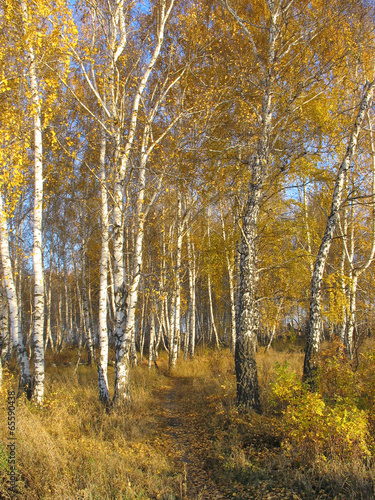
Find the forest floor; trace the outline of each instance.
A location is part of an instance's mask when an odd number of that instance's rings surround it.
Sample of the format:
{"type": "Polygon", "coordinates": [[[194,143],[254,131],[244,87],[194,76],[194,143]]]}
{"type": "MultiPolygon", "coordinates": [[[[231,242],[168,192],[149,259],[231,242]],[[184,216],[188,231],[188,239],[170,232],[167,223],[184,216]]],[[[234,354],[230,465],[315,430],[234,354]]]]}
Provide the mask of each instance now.
{"type": "Polygon", "coordinates": [[[207,452],[205,445],[207,438],[204,428],[201,424],[200,416],[192,402],[192,396],[194,389],[194,380],[190,377],[179,377],[168,375],[167,384],[159,393],[159,404],[157,412],[160,418],[160,437],[166,441],[168,453],[175,461],[177,467],[181,469],[181,479],[180,494],[181,498],[204,500],[215,499],[219,500],[228,498],[228,492],[215,483],[205,465],[205,460],[207,452]]]}
{"type": "MultiPolygon", "coordinates": [[[[194,360],[179,361],[175,370],[169,372],[167,353],[160,353],[157,369],[149,371],[145,363],[131,369],[132,404],[126,408],[120,408],[107,412],[98,401],[97,376],[96,367],[81,363],[75,373],[77,350],[68,349],[58,354],[47,352],[46,367],[46,401],[41,409],[22,398],[17,400],[16,415],[18,494],[10,493],[6,446],[7,426],[6,393],[17,386],[17,374],[13,364],[5,370],[0,405],[0,499],[35,500],[217,500],[227,499],[248,500],[368,500],[375,498],[374,481],[375,476],[372,458],[366,461],[354,455],[348,459],[333,458],[319,459],[304,446],[314,444],[314,438],[300,446],[298,442],[290,452],[284,447],[283,416],[272,407],[271,388],[276,379],[275,366],[287,364],[300,380],[303,354],[299,347],[259,353],[257,359],[263,414],[239,413],[235,405],[236,388],[233,357],[228,350],[200,350],[194,360]]],[[[113,355],[109,368],[109,384],[114,387],[113,355]]],[[[368,365],[369,381],[374,380],[371,357],[368,365]]]]}
{"type": "MultiPolygon", "coordinates": [[[[278,485],[275,477],[263,478],[257,477],[254,482],[241,482],[227,474],[221,476],[216,463],[215,471],[210,470],[210,463],[215,462],[215,438],[207,427],[207,419],[213,421],[217,403],[211,401],[217,399],[213,395],[205,396],[203,388],[206,384],[202,378],[178,375],[165,371],[166,382],[158,394],[159,400],[157,411],[159,418],[158,441],[163,440],[167,455],[173,458],[176,466],[180,473],[180,498],[193,500],[252,499],[256,500],[291,499],[295,500],[305,498],[291,489],[285,488],[282,483],[278,485]]],[[[249,440],[256,442],[260,458],[270,445],[270,436],[263,436],[266,442],[262,442],[259,431],[247,436],[249,440]]],[[[276,447],[280,446],[276,438],[273,443],[276,447]]],[[[220,461],[225,462],[224,456],[219,456],[220,461]]],[[[321,494],[319,498],[329,498],[325,495],[321,494]]],[[[222,389],[227,387],[221,384],[222,389]]],[[[236,454],[236,449],[232,453],[236,454]]]]}

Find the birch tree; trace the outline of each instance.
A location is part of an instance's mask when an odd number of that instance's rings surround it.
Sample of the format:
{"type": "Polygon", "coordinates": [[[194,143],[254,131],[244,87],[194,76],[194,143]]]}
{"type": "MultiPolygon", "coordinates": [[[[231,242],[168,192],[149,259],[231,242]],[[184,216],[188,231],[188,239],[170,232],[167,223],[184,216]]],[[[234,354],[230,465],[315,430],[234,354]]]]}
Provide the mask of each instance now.
{"type": "MultiPolygon", "coordinates": [[[[239,286],[235,360],[237,383],[237,405],[260,411],[260,405],[255,355],[259,322],[259,275],[258,266],[260,209],[268,191],[278,177],[285,176],[294,159],[300,155],[308,138],[301,136],[302,141],[297,142],[291,131],[298,131],[297,123],[313,123],[314,117],[305,113],[313,101],[316,107],[324,92],[324,75],[332,75],[332,69],[336,63],[336,71],[340,66],[340,61],[346,50],[339,41],[326,45],[325,30],[345,22],[342,12],[335,11],[338,5],[332,5],[332,14],[319,2],[312,7],[296,1],[265,0],[259,10],[253,9],[251,18],[247,9],[243,3],[223,0],[222,5],[246,42],[253,72],[242,76],[239,81],[238,100],[243,105],[238,109],[245,110],[244,121],[248,127],[247,134],[243,126],[237,144],[237,159],[248,181],[245,210],[242,216],[240,258],[240,282],[239,286]],[[324,15],[325,22],[318,22],[318,15],[324,15]],[[250,115],[255,126],[251,125],[250,115]]],[[[237,136],[234,125],[233,137],[237,136]]]]}
{"type": "Polygon", "coordinates": [[[9,251],[9,240],[6,216],[4,212],[2,193],[0,199],[0,213],[1,217],[0,224],[1,248],[1,259],[4,276],[5,287],[8,301],[11,336],[16,349],[18,365],[20,370],[19,383],[19,393],[25,391],[30,400],[32,390],[30,364],[27,351],[24,344],[22,333],[20,328],[18,300],[17,298],[12,266],[9,251]]]}
{"type": "MultiPolygon", "coordinates": [[[[152,150],[162,138],[163,134],[154,139],[153,135],[152,123],[171,84],[170,79],[162,84],[156,98],[156,103],[146,112],[143,124],[143,135],[139,130],[145,95],[152,75],[161,53],[165,36],[166,27],[175,1],[165,1],[150,5],[151,17],[144,12],[138,11],[136,5],[122,1],[106,5],[97,2],[84,7],[89,15],[92,31],[91,43],[95,46],[96,40],[105,40],[105,50],[101,55],[103,70],[100,77],[96,70],[96,54],[91,58],[86,56],[86,47],[71,50],[79,65],[81,73],[96,102],[96,108],[86,103],[72,90],[82,106],[110,136],[113,148],[113,187],[112,191],[113,209],[113,251],[114,267],[113,276],[115,303],[115,317],[116,361],[114,402],[126,403],[130,400],[129,377],[129,354],[131,339],[134,329],[134,318],[141,267],[143,233],[147,211],[142,211],[145,193],[145,169],[148,158],[152,150]],[[142,144],[139,158],[140,166],[138,173],[136,212],[137,216],[136,236],[130,284],[127,290],[126,273],[123,256],[124,243],[125,207],[129,202],[125,185],[129,180],[132,152],[139,138],[142,144]],[[133,36],[133,24],[139,22],[139,36],[133,36]],[[106,119],[102,119],[95,109],[101,109],[106,119]],[[146,25],[151,20],[152,30],[146,25]]],[[[86,27],[83,27],[82,34],[88,33],[86,27]]]]}
{"type": "Polygon", "coordinates": [[[324,271],[334,234],[338,223],[339,213],[341,206],[346,174],[353,160],[357,147],[359,137],[367,113],[372,102],[375,84],[375,81],[370,83],[366,83],[363,95],[349,140],[346,152],[339,168],[332,197],[332,201],[330,213],[328,217],[326,227],[315,263],[311,282],[310,305],[310,312],[308,328],[308,339],[305,353],[303,375],[313,389],[315,381],[316,368],[313,357],[318,352],[322,334],[321,321],[322,283],[324,271]]]}

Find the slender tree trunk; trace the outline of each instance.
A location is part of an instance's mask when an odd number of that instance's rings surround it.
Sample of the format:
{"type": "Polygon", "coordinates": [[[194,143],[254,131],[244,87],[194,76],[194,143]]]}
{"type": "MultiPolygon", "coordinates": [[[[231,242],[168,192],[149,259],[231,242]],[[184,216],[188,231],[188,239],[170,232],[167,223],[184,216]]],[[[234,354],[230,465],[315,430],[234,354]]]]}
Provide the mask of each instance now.
{"type": "MultiPolygon", "coordinates": [[[[124,147],[120,132],[116,137],[116,167],[114,189],[114,259],[115,263],[114,276],[116,310],[115,317],[116,360],[115,371],[115,384],[114,403],[118,400],[126,404],[130,399],[129,372],[129,353],[137,299],[139,275],[141,270],[139,259],[135,258],[135,272],[133,276],[133,282],[129,288],[129,296],[126,301],[125,276],[123,261],[123,207],[124,201],[123,186],[127,172],[130,154],[135,139],[138,123],[138,114],[142,97],[154,67],[159,57],[163,43],[166,24],[174,4],[174,0],[172,0],[167,7],[166,1],[162,0],[158,5],[157,13],[158,19],[155,47],[141,77],[133,99],[132,108],[126,143],[124,147]],[[125,315],[124,307],[127,302],[127,310],[125,315]]],[[[142,260],[142,250],[144,217],[138,212],[140,220],[134,254],[138,253],[142,260]]],[[[121,54],[126,45],[126,41],[113,55],[113,61],[117,60],[116,54],[121,54]]],[[[144,182],[139,182],[141,196],[144,196],[144,182]]],[[[126,26],[120,26],[120,35],[127,32],[126,26]]],[[[113,34],[113,40],[118,39],[118,30],[113,34]]],[[[123,11],[119,19],[124,21],[123,11]]]]}
{"type": "Polygon", "coordinates": [[[271,346],[275,335],[277,323],[279,317],[284,301],[280,299],[280,303],[278,308],[277,313],[274,320],[271,332],[270,338],[264,352],[267,353],[271,346]]]}
{"type": "Polygon", "coordinates": [[[88,363],[90,366],[93,362],[94,358],[93,339],[93,335],[89,310],[89,305],[87,289],[86,261],[86,243],[84,240],[82,247],[83,251],[82,260],[82,299],[83,311],[85,323],[85,329],[87,346],[88,356],[88,363]]]}
{"type": "Polygon", "coordinates": [[[110,405],[110,400],[108,378],[108,329],[107,325],[108,299],[108,275],[109,253],[109,228],[108,205],[107,185],[105,164],[106,152],[106,136],[102,130],[100,144],[100,169],[99,174],[101,186],[101,248],[100,271],[99,308],[99,323],[98,327],[99,347],[98,376],[99,400],[105,405],[110,405]]]}
{"type": "Polygon", "coordinates": [[[193,359],[195,354],[195,341],[196,319],[196,267],[194,251],[194,245],[191,239],[190,232],[188,232],[187,237],[188,267],[189,266],[188,272],[189,274],[189,322],[188,351],[191,359],[193,359]]]}
{"type": "Polygon", "coordinates": [[[181,260],[182,250],[183,232],[182,217],[181,194],[178,192],[177,209],[177,239],[176,256],[175,279],[175,294],[174,309],[172,312],[174,316],[174,329],[173,342],[171,346],[171,355],[170,368],[174,369],[177,363],[178,351],[178,347],[180,339],[181,308],[181,260]]]}
{"type": "Polygon", "coordinates": [[[5,287],[8,303],[11,335],[17,352],[17,361],[19,368],[19,394],[25,391],[29,400],[32,392],[31,383],[31,375],[29,359],[24,344],[22,333],[20,329],[18,303],[13,275],[12,267],[9,250],[9,241],[7,223],[3,210],[3,201],[1,193],[0,196],[0,234],[1,256],[1,261],[3,270],[5,287]]]}
{"type": "Polygon", "coordinates": [[[149,351],[148,368],[150,371],[152,367],[155,362],[155,322],[154,313],[152,310],[150,314],[151,315],[150,326],[150,330],[149,351]]]}
{"type": "MultiPolygon", "coordinates": [[[[211,341],[212,330],[214,332],[216,349],[220,349],[218,334],[216,326],[213,308],[212,292],[211,281],[211,267],[209,263],[208,268],[208,272],[207,281],[209,301],[209,308],[211,328],[210,329],[210,343],[211,341]]],[[[207,216],[207,232],[208,240],[209,254],[211,254],[211,248],[210,225],[210,218],[211,216],[210,207],[208,207],[207,216]]]]}
{"type": "MultiPolygon", "coordinates": [[[[354,266],[355,250],[354,223],[354,208],[352,205],[350,239],[350,250],[348,249],[347,238],[343,238],[344,249],[350,266],[350,286],[348,287],[349,303],[349,307],[347,325],[347,333],[345,341],[346,349],[350,359],[353,359],[354,351],[354,339],[356,319],[356,297],[358,285],[358,280],[362,273],[370,266],[374,259],[375,255],[375,147],[373,137],[373,125],[369,111],[367,112],[372,158],[372,185],[371,198],[372,208],[371,212],[372,228],[372,235],[371,246],[369,254],[362,264],[354,266]]],[[[344,227],[344,235],[346,233],[344,227]]]]}
{"type": "Polygon", "coordinates": [[[343,192],[346,174],[352,162],[356,150],[359,134],[362,128],[362,124],[373,97],[375,82],[367,85],[359,109],[349,141],[346,153],[339,169],[332,198],[332,204],[325,231],[318,253],[314,268],[311,284],[309,325],[308,338],[305,354],[303,376],[308,382],[312,390],[315,386],[315,381],[316,367],[314,361],[314,355],[318,352],[322,334],[321,325],[321,317],[322,283],[325,266],[335,230],[336,229],[343,192]]]}
{"type": "Polygon", "coordinates": [[[27,5],[24,0],[20,0],[22,15],[22,20],[27,42],[26,51],[30,83],[31,97],[33,109],[34,127],[34,206],[33,229],[33,254],[34,276],[34,367],[33,388],[34,398],[37,404],[42,404],[44,396],[44,286],[43,264],[42,247],[42,225],[43,203],[43,160],[41,110],[41,104],[39,94],[39,87],[37,77],[35,55],[33,47],[27,38],[29,19],[27,5]]]}
{"type": "Polygon", "coordinates": [[[347,243],[348,221],[348,216],[347,209],[348,208],[344,207],[343,214],[343,227],[340,225],[342,236],[342,241],[343,243],[341,252],[339,272],[340,274],[340,285],[342,298],[341,315],[341,323],[339,327],[339,336],[342,344],[344,345],[346,341],[347,325],[347,302],[346,298],[347,292],[346,293],[345,273],[345,269],[346,253],[347,243]]]}
{"type": "Polygon", "coordinates": [[[212,292],[211,281],[211,277],[209,272],[208,277],[208,288],[209,302],[210,320],[213,333],[214,331],[215,342],[216,348],[219,349],[220,347],[218,334],[216,326],[213,308],[212,292]]]}
{"type": "Polygon", "coordinates": [[[51,330],[51,308],[52,286],[52,269],[50,269],[50,272],[48,280],[47,289],[46,310],[47,310],[46,331],[45,347],[44,348],[46,352],[48,346],[48,342],[50,342],[50,345],[53,352],[55,348],[53,341],[51,330]]]}
{"type": "Polygon", "coordinates": [[[143,302],[141,320],[140,330],[141,334],[140,345],[140,363],[142,364],[143,360],[144,346],[145,341],[146,321],[147,299],[145,296],[145,293],[143,293],[143,302]]]}
{"type": "Polygon", "coordinates": [[[308,219],[308,206],[307,201],[306,184],[307,183],[303,182],[303,197],[304,217],[304,221],[306,236],[307,243],[308,259],[308,263],[310,272],[310,276],[312,276],[314,268],[313,258],[312,254],[311,237],[311,233],[309,224],[308,219]]]}
{"type": "MultiPolygon", "coordinates": [[[[11,343],[9,329],[8,306],[5,287],[1,287],[0,290],[0,333],[2,344],[2,359],[9,359],[8,355],[11,343]]],[[[1,257],[1,251],[0,254],[1,257]]]]}

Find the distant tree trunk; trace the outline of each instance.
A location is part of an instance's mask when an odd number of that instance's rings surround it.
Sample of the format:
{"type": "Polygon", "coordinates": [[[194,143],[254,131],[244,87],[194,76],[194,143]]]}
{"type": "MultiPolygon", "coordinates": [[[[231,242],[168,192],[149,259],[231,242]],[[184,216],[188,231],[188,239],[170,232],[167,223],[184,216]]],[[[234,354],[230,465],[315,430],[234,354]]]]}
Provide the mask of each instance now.
{"type": "Polygon", "coordinates": [[[131,361],[132,367],[136,367],[138,364],[137,350],[136,343],[136,334],[135,325],[132,330],[131,337],[131,349],[130,347],[131,361]]]}
{"type": "Polygon", "coordinates": [[[54,351],[54,345],[51,330],[51,308],[52,286],[52,269],[50,269],[50,274],[49,274],[47,287],[46,294],[47,295],[46,300],[46,309],[47,313],[46,328],[46,336],[44,349],[46,350],[48,346],[49,341],[52,351],[54,351]]]}
{"type": "Polygon", "coordinates": [[[271,346],[275,335],[277,323],[279,317],[284,301],[282,300],[280,300],[279,306],[273,324],[270,337],[264,352],[267,353],[271,346]]]}
{"type": "Polygon", "coordinates": [[[340,223],[342,241],[343,243],[341,252],[339,272],[340,280],[340,286],[342,298],[341,313],[341,323],[339,326],[339,336],[342,344],[344,345],[346,341],[347,325],[347,306],[346,293],[345,270],[346,253],[347,243],[348,221],[347,207],[345,207],[343,211],[343,228],[340,223]]]}
{"type": "Polygon", "coordinates": [[[313,258],[312,254],[311,237],[311,233],[309,224],[308,219],[308,209],[307,198],[306,187],[306,183],[304,180],[303,185],[303,199],[304,217],[304,221],[306,236],[307,243],[308,261],[309,268],[310,272],[310,276],[312,276],[314,268],[313,258]]]}
{"type": "Polygon", "coordinates": [[[220,347],[218,334],[216,326],[213,308],[212,292],[211,281],[211,277],[209,272],[208,277],[208,288],[209,302],[210,320],[213,332],[214,332],[215,342],[216,348],[219,349],[220,347]]]}
{"type": "Polygon", "coordinates": [[[155,362],[155,322],[154,313],[152,310],[150,313],[151,317],[150,322],[150,330],[149,349],[148,368],[150,371],[152,367],[155,362]]]}
{"type": "MultiPolygon", "coordinates": [[[[216,326],[213,308],[212,292],[211,279],[211,267],[209,263],[208,268],[208,275],[207,280],[209,300],[210,323],[215,337],[215,344],[217,349],[221,348],[220,347],[218,334],[216,326]]],[[[209,253],[211,250],[210,224],[210,219],[211,215],[209,206],[207,214],[207,231],[208,241],[209,253]]]]}
{"type": "Polygon", "coordinates": [[[143,293],[143,300],[142,311],[140,329],[140,336],[141,334],[140,343],[140,362],[142,365],[143,361],[143,357],[145,340],[146,324],[146,320],[147,298],[145,297],[145,293],[143,293]]]}
{"type": "MultiPolygon", "coordinates": [[[[2,358],[9,360],[10,356],[9,356],[11,345],[11,341],[9,333],[8,314],[9,316],[8,307],[5,286],[0,288],[0,334],[2,338],[2,358]]],[[[0,235],[1,238],[1,232],[0,235]]],[[[1,257],[1,251],[0,254],[1,257]]]]}
{"type": "Polygon", "coordinates": [[[182,212],[181,199],[181,195],[179,192],[177,203],[177,240],[176,255],[175,278],[174,309],[172,312],[174,319],[174,331],[172,344],[170,348],[171,352],[170,364],[170,368],[174,369],[177,363],[179,340],[180,342],[181,303],[181,259],[183,235],[182,212]]]}
{"type": "Polygon", "coordinates": [[[187,234],[187,242],[188,264],[189,290],[189,309],[188,328],[187,343],[184,355],[185,360],[189,352],[190,357],[194,359],[195,351],[195,340],[196,320],[195,322],[196,314],[196,268],[194,250],[194,245],[191,239],[190,230],[187,234]]]}
{"type": "Polygon", "coordinates": [[[82,261],[82,302],[85,325],[86,338],[88,357],[88,364],[90,365],[93,363],[94,359],[93,334],[89,309],[89,305],[87,289],[86,262],[86,242],[84,241],[82,246],[83,250],[82,261]]]}
{"type": "Polygon", "coordinates": [[[231,318],[231,324],[230,347],[231,352],[233,355],[235,351],[236,337],[236,313],[235,290],[235,277],[234,272],[235,260],[232,254],[232,259],[227,245],[227,240],[225,228],[224,220],[222,212],[222,207],[220,204],[220,214],[222,226],[222,231],[225,248],[228,275],[229,287],[230,308],[231,318]]]}
{"type": "Polygon", "coordinates": [[[375,82],[366,85],[364,95],[361,101],[359,109],[349,141],[348,147],[343,160],[340,166],[334,189],[330,214],[329,214],[325,231],[318,253],[315,264],[311,283],[310,306],[310,314],[308,327],[308,339],[306,347],[304,363],[303,377],[309,384],[313,390],[315,386],[316,367],[314,361],[314,355],[318,352],[322,334],[321,319],[322,285],[325,266],[337,224],[342,197],[343,193],[346,174],[351,164],[356,150],[359,134],[362,128],[362,124],[373,97],[375,82]]]}

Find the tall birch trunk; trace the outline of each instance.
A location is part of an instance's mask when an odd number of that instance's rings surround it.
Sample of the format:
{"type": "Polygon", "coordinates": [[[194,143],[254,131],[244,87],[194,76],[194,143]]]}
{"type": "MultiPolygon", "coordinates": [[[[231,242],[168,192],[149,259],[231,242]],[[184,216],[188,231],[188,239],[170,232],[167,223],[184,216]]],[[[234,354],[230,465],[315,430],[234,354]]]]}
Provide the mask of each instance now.
{"type": "MultiPolygon", "coordinates": [[[[341,323],[339,327],[339,336],[342,344],[344,345],[346,341],[347,323],[347,308],[345,274],[345,267],[346,255],[347,243],[348,221],[348,212],[346,207],[344,207],[343,214],[343,228],[340,223],[341,234],[343,243],[341,252],[340,261],[339,273],[340,279],[340,285],[342,298],[341,313],[341,323]]],[[[339,217],[339,222],[341,222],[340,219],[339,217]]]]}
{"type": "Polygon", "coordinates": [[[26,51],[34,123],[34,205],[33,228],[33,256],[34,278],[34,367],[33,388],[34,398],[37,404],[42,404],[44,396],[44,289],[44,284],[42,250],[42,224],[43,202],[43,159],[42,138],[41,105],[39,94],[39,90],[36,67],[35,53],[33,48],[27,37],[29,18],[27,5],[24,0],[20,0],[23,26],[26,37],[26,51]]]}
{"type": "Polygon", "coordinates": [[[237,385],[237,402],[238,406],[260,411],[260,405],[257,368],[255,358],[256,351],[258,324],[257,289],[258,288],[257,255],[258,250],[257,246],[259,207],[261,193],[259,184],[254,182],[248,198],[246,211],[243,217],[240,262],[240,277],[238,321],[236,335],[235,362],[237,385]]]}
{"type": "Polygon", "coordinates": [[[251,49],[261,72],[261,81],[259,86],[262,90],[261,107],[258,117],[259,129],[258,141],[253,155],[246,160],[251,176],[245,212],[242,219],[242,232],[240,256],[240,280],[236,329],[235,365],[237,382],[237,406],[260,412],[260,405],[258,379],[255,355],[257,341],[258,319],[258,303],[257,299],[258,287],[258,231],[260,204],[262,199],[264,184],[270,172],[270,155],[272,127],[272,121],[274,110],[273,93],[276,65],[276,42],[281,33],[279,19],[282,14],[282,7],[280,3],[269,0],[267,4],[268,12],[267,42],[265,57],[260,57],[256,43],[250,31],[238,13],[227,2],[223,3],[236,22],[246,34],[251,49]]]}
{"type": "Polygon", "coordinates": [[[372,180],[371,201],[372,207],[371,214],[372,226],[371,230],[372,234],[371,247],[368,257],[360,264],[354,265],[355,252],[354,223],[354,214],[352,213],[351,221],[350,250],[347,245],[347,238],[343,239],[344,247],[350,268],[349,304],[349,310],[347,324],[347,333],[345,341],[346,349],[350,359],[353,359],[355,345],[354,338],[356,323],[356,299],[359,277],[366,271],[373,261],[375,257],[375,148],[373,136],[373,124],[368,110],[367,115],[369,127],[372,161],[372,180]]]}
{"type": "MultiPolygon", "coordinates": [[[[119,133],[116,138],[116,161],[114,191],[114,262],[114,279],[116,310],[115,315],[116,362],[115,367],[115,383],[114,402],[120,401],[125,404],[130,401],[129,370],[129,352],[134,321],[139,279],[138,275],[140,271],[139,260],[135,259],[136,272],[133,276],[133,282],[129,289],[129,298],[126,297],[125,271],[123,260],[123,226],[124,184],[128,167],[129,159],[135,138],[138,124],[138,115],[142,96],[161,51],[164,39],[166,25],[174,4],[174,0],[172,0],[167,7],[166,1],[162,0],[158,5],[157,13],[158,19],[155,47],[138,85],[134,96],[126,143],[124,148],[119,133]],[[128,307],[125,313],[125,303],[128,307]]],[[[122,10],[118,19],[122,22],[119,27],[120,39],[125,32],[125,39],[113,55],[115,63],[126,46],[126,34],[125,17],[122,10]]],[[[142,245],[144,217],[141,217],[135,248],[142,245]]],[[[117,31],[112,35],[114,42],[118,37],[117,31]]]]}
{"type": "Polygon", "coordinates": [[[100,168],[99,175],[101,187],[101,248],[100,271],[99,308],[98,328],[99,346],[98,377],[99,399],[103,404],[108,405],[110,401],[108,378],[108,329],[107,325],[108,307],[108,275],[109,253],[109,230],[108,201],[105,165],[106,151],[106,136],[102,130],[100,144],[100,168]]]}
{"type": "Polygon", "coordinates": [[[314,361],[314,355],[318,352],[322,334],[321,321],[322,286],[324,270],[336,227],[343,193],[346,174],[351,164],[355,154],[359,135],[362,128],[363,121],[373,98],[375,82],[366,85],[365,92],[360,104],[359,109],[349,141],[347,149],[339,169],[334,189],[330,214],[329,214],[325,231],[318,253],[315,264],[311,283],[310,308],[308,339],[305,352],[303,376],[304,380],[307,380],[312,390],[315,386],[315,381],[316,367],[314,361]]]}

